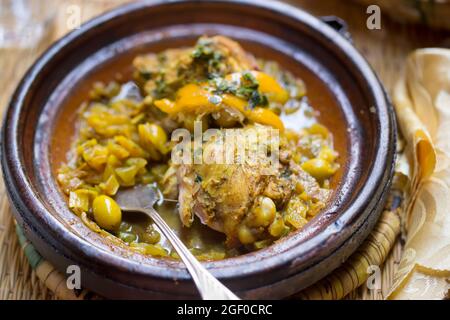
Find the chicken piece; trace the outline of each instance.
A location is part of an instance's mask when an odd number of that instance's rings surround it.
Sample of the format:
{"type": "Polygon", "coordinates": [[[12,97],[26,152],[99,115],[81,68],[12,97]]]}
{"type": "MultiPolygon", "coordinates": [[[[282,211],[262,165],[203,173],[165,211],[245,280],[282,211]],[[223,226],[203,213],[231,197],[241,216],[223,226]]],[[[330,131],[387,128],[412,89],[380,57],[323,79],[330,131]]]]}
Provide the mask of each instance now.
{"type": "Polygon", "coordinates": [[[224,77],[229,74],[250,70],[257,70],[258,66],[254,57],[244,51],[238,43],[224,36],[220,36],[208,37],[204,36],[199,39],[193,49],[189,53],[178,60],[177,69],[178,77],[185,83],[201,82],[216,77],[224,77]]]}
{"type": "MultiPolygon", "coordinates": [[[[213,163],[209,164],[179,165],[177,169],[179,209],[180,218],[185,226],[190,226],[194,215],[198,216],[202,223],[217,231],[225,233],[227,237],[227,243],[231,246],[238,245],[237,234],[239,225],[246,217],[253,206],[256,198],[261,195],[272,196],[276,203],[284,203],[293,190],[293,184],[291,180],[282,176],[283,168],[277,164],[276,168],[266,159],[251,159],[247,161],[238,162],[239,155],[235,153],[235,163],[229,164],[213,163]]],[[[248,129],[256,129],[256,132],[264,130],[265,126],[249,126],[243,129],[242,134],[236,135],[236,146],[245,146],[247,151],[254,145],[246,133],[248,129]]],[[[208,141],[203,146],[203,152],[207,150],[217,152],[216,141],[208,141]]],[[[257,153],[258,157],[268,157],[266,153],[257,153]]],[[[263,141],[268,144],[271,141],[263,141]]]]}
{"type": "Polygon", "coordinates": [[[194,190],[195,185],[195,174],[192,166],[186,165],[180,165],[177,171],[176,175],[179,186],[179,192],[178,196],[179,206],[179,214],[183,225],[190,227],[193,221],[194,217],[192,213],[194,204],[194,200],[193,195],[195,194],[194,190]]]}
{"type": "Polygon", "coordinates": [[[134,77],[136,82],[142,86],[147,94],[155,98],[170,97],[174,95],[179,88],[188,83],[195,83],[202,82],[217,76],[223,77],[229,74],[249,70],[257,70],[258,66],[254,57],[244,51],[242,47],[236,42],[224,36],[220,36],[208,37],[204,36],[199,39],[193,48],[170,49],[159,54],[151,53],[136,57],[132,63],[136,70],[134,77]]]}
{"type": "MultiPolygon", "coordinates": [[[[234,156],[232,164],[226,164],[214,162],[205,162],[205,154],[207,159],[216,159],[213,157],[223,151],[215,138],[203,143],[203,164],[184,164],[173,166],[168,170],[164,181],[167,181],[166,193],[172,195],[178,191],[179,213],[183,225],[190,227],[195,215],[207,226],[226,235],[228,247],[236,247],[244,243],[241,239],[248,238],[253,241],[268,239],[269,235],[268,224],[255,225],[255,213],[261,201],[267,204],[273,203],[279,213],[283,211],[294,196],[298,196],[298,188],[305,192],[314,204],[314,210],[319,210],[329,197],[330,191],[320,187],[319,183],[296,163],[291,160],[275,164],[262,158],[268,156],[266,152],[253,153],[253,158],[242,161],[242,155],[237,149],[232,155],[234,156]],[[252,233],[243,236],[242,232],[252,233]]],[[[257,144],[253,136],[249,133],[251,128],[258,135],[268,127],[257,125],[249,125],[239,130],[235,137],[235,146],[244,146],[247,158],[257,144]]],[[[268,150],[271,140],[267,139],[262,142],[267,144],[263,150],[268,150]]],[[[298,219],[297,214],[292,214],[291,220],[298,219]]]]}
{"type": "Polygon", "coordinates": [[[286,177],[282,175],[273,176],[269,177],[269,180],[264,190],[263,195],[273,200],[278,207],[283,207],[288,201],[291,197],[294,190],[293,186],[294,182],[291,177],[286,177]]]}
{"type": "Polygon", "coordinates": [[[259,168],[255,166],[241,165],[211,164],[213,165],[201,165],[195,166],[195,173],[199,180],[199,187],[196,191],[194,198],[194,212],[201,220],[205,224],[216,230],[224,233],[229,237],[233,237],[238,225],[245,216],[248,210],[252,205],[255,198],[260,194],[266,185],[268,176],[262,175],[259,168]]]}
{"type": "Polygon", "coordinates": [[[304,190],[314,201],[321,202],[325,203],[328,199],[330,195],[331,191],[328,189],[321,188],[317,181],[310,175],[299,166],[299,165],[292,161],[290,161],[289,167],[295,177],[296,181],[301,184],[304,190]]]}
{"type": "Polygon", "coordinates": [[[222,53],[227,59],[226,64],[232,66],[234,72],[239,72],[247,70],[257,70],[258,66],[256,60],[253,56],[249,54],[236,42],[225,36],[218,35],[210,38],[212,43],[212,48],[222,53]]]}
{"type": "Polygon", "coordinates": [[[161,183],[163,187],[162,192],[165,197],[171,199],[176,199],[178,196],[178,185],[177,170],[176,166],[170,165],[169,166],[169,167],[165,173],[161,181],[161,183]]]}

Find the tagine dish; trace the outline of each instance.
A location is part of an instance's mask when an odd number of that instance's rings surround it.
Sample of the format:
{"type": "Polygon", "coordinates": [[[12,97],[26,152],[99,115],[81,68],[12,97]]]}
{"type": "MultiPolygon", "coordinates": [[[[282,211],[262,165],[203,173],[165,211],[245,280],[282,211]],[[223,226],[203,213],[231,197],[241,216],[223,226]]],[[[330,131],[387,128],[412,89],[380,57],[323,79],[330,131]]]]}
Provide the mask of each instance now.
{"type": "Polygon", "coordinates": [[[248,53],[235,41],[221,35],[199,38],[193,47],[176,48],[136,56],[133,61],[133,78],[126,81],[97,82],[91,89],[88,100],[80,106],[73,144],[65,162],[57,171],[57,180],[61,189],[67,196],[68,207],[93,231],[111,236],[117,244],[146,255],[177,259],[177,254],[150,219],[141,216],[123,214],[114,198],[120,190],[149,184],[158,189],[163,200],[155,208],[199,260],[216,260],[235,256],[267,247],[293,232],[302,232],[302,228],[327,205],[333,191],[333,178],[339,169],[338,154],[333,145],[333,137],[329,129],[318,121],[317,112],[308,101],[306,83],[273,61],[261,60],[248,53]]]}

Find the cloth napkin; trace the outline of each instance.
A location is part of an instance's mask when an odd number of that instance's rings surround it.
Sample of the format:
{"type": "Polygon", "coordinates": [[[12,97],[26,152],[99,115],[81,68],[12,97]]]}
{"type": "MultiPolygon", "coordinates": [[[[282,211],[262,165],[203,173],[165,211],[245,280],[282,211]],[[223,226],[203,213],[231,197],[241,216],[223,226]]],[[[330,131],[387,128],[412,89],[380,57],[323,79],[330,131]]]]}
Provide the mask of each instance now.
{"type": "Polygon", "coordinates": [[[448,296],[450,288],[450,49],[428,48],[414,51],[407,59],[404,75],[396,85],[393,95],[393,100],[401,132],[406,143],[404,155],[398,162],[398,169],[407,179],[407,195],[404,221],[405,235],[405,249],[398,270],[394,277],[394,284],[387,298],[394,299],[442,299],[448,296]]]}

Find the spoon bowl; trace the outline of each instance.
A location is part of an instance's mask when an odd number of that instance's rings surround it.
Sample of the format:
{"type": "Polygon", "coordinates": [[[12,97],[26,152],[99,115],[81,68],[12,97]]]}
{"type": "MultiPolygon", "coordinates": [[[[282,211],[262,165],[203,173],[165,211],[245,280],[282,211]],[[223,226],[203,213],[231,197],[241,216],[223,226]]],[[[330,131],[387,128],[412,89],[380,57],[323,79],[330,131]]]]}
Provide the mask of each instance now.
{"type": "Polygon", "coordinates": [[[239,298],[215,278],[195,257],[183,243],[164,220],[153,207],[157,203],[161,203],[165,200],[159,189],[154,185],[143,185],[121,190],[116,194],[116,201],[124,212],[139,212],[145,214],[150,217],[174,248],[179,256],[186,266],[203,300],[239,300],[239,298]]]}

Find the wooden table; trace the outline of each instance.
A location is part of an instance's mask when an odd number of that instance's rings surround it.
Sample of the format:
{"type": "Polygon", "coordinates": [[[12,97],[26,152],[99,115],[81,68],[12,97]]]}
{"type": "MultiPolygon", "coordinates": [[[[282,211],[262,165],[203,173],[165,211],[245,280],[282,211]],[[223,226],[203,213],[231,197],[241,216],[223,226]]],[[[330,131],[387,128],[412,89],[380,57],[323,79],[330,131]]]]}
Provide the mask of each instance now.
{"type": "MultiPolygon", "coordinates": [[[[420,26],[402,25],[390,20],[385,16],[381,16],[381,30],[368,30],[366,26],[367,13],[365,7],[347,1],[331,0],[316,1],[308,0],[287,0],[317,16],[334,15],[343,18],[347,23],[355,45],[366,58],[372,66],[389,92],[401,73],[405,58],[414,48],[438,46],[450,46],[450,32],[430,30],[420,26]]],[[[26,49],[0,49],[0,110],[3,112],[13,91],[21,77],[29,66],[48,45],[69,31],[70,19],[74,8],[79,8],[82,22],[109,9],[129,1],[130,0],[42,0],[57,7],[57,12],[53,28],[46,35],[36,48],[26,49]]],[[[52,294],[48,291],[36,277],[30,268],[24,256],[16,238],[12,216],[9,211],[9,205],[5,194],[4,185],[0,181],[0,299],[42,299],[51,298],[52,294]]],[[[369,296],[363,292],[355,293],[354,298],[382,298],[382,296],[369,296]]],[[[395,262],[400,246],[396,246],[397,254],[392,258],[395,262]]]]}

